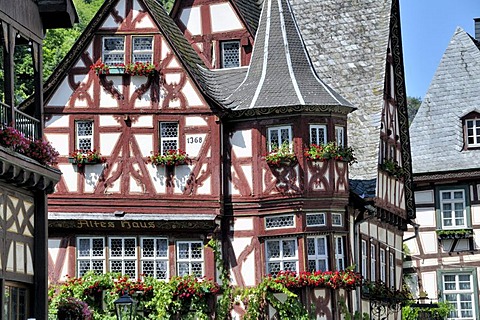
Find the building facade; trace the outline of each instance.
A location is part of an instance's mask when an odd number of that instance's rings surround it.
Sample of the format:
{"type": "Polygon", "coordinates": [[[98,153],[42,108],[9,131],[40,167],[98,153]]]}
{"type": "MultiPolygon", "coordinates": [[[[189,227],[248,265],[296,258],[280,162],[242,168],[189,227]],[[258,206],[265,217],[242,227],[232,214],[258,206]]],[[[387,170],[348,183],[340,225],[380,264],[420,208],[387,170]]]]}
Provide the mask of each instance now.
{"type": "Polygon", "coordinates": [[[77,18],[75,10],[71,1],[17,1],[14,7],[7,1],[0,1],[0,51],[3,60],[1,64],[0,111],[0,128],[2,132],[2,141],[0,149],[0,302],[1,309],[0,319],[23,319],[30,318],[47,319],[47,194],[52,193],[61,173],[56,169],[43,164],[13,150],[7,143],[18,144],[18,140],[9,142],[5,132],[13,127],[24,136],[31,140],[41,137],[43,132],[42,59],[42,45],[45,29],[72,27],[77,18]],[[19,82],[19,77],[14,72],[14,64],[21,51],[26,48],[31,52],[32,62],[34,95],[30,110],[23,112],[18,108],[18,103],[15,98],[15,89],[19,82]],[[56,16],[55,20],[51,19],[52,15],[56,16]]]}
{"type": "MultiPolygon", "coordinates": [[[[80,276],[89,270],[122,272],[136,278],[143,274],[165,279],[175,275],[193,274],[215,277],[213,253],[203,245],[212,236],[221,239],[224,259],[230,264],[233,284],[240,286],[255,286],[264,276],[281,271],[341,270],[355,263],[367,279],[383,281],[386,286],[399,288],[401,281],[403,232],[414,215],[411,186],[409,142],[401,49],[398,2],[394,1],[369,1],[343,6],[344,1],[322,1],[322,11],[317,3],[278,1],[176,1],[170,16],[153,0],[106,1],[71,51],[45,86],[46,136],[61,154],[58,165],[63,175],[49,201],[49,281],[62,282],[67,274],[80,276]],[[310,161],[304,150],[314,144],[322,145],[330,142],[342,147],[353,147],[358,162],[351,165],[339,158],[326,161],[310,161]],[[152,164],[152,154],[179,153],[178,148],[186,153],[189,159],[174,166],[152,164]],[[293,161],[276,165],[267,163],[266,156],[280,149],[294,156],[293,161]],[[347,18],[358,10],[369,16],[369,24],[347,18]],[[386,167],[389,161],[404,169],[398,177],[386,167]],[[355,28],[363,26],[361,43],[355,28]],[[84,154],[90,160],[80,161],[78,155],[84,154]]],[[[326,291],[310,297],[319,320],[339,317],[337,294],[326,291]]],[[[372,306],[359,291],[348,294],[347,300],[353,310],[369,312],[372,306]]],[[[243,310],[234,310],[240,317],[243,310]]]]}
{"type": "Polygon", "coordinates": [[[406,241],[411,257],[405,264],[405,272],[417,294],[426,293],[430,299],[448,301],[456,309],[450,313],[449,319],[478,319],[479,284],[478,280],[480,223],[479,218],[479,164],[478,160],[479,124],[478,86],[480,81],[477,70],[480,66],[479,42],[480,38],[480,21],[476,19],[476,36],[472,37],[461,28],[457,28],[442,58],[425,97],[411,127],[413,168],[414,174],[417,230],[412,229],[405,233],[406,241]]]}

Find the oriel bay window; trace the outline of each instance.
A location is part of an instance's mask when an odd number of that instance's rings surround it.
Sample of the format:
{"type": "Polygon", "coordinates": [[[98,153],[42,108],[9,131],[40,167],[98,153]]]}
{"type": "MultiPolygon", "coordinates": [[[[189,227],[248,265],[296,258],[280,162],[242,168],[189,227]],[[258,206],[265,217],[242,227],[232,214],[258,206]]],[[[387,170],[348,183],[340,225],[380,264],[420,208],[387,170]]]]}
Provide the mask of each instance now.
{"type": "Polygon", "coordinates": [[[308,267],[308,271],[323,271],[328,270],[328,259],[327,236],[316,236],[314,237],[308,237],[307,240],[308,267]]]}
{"type": "Polygon", "coordinates": [[[327,141],[327,130],[326,125],[310,125],[310,144],[321,145],[326,143],[327,141]]]}
{"type": "Polygon", "coordinates": [[[272,127],[268,128],[268,151],[271,152],[277,148],[287,145],[291,149],[292,137],[292,131],[291,126],[279,126],[277,127],[272,127]]]}
{"type": "Polygon", "coordinates": [[[288,238],[286,239],[273,239],[265,241],[266,255],[266,273],[273,276],[277,275],[279,271],[291,271],[298,272],[298,255],[297,238],[288,238]]]}

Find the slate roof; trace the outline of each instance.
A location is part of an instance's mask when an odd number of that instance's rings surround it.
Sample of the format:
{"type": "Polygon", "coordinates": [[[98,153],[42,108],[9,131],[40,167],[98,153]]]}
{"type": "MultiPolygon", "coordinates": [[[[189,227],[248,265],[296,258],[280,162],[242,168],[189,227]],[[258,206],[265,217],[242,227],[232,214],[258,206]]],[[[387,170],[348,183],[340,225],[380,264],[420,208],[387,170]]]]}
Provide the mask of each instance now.
{"type": "Polygon", "coordinates": [[[461,118],[472,111],[480,112],[480,50],[477,42],[461,28],[457,28],[442,58],[416,116],[410,128],[410,133],[412,148],[413,170],[414,174],[473,169],[480,168],[480,150],[463,150],[464,144],[462,122],[461,118]]]}
{"type": "Polygon", "coordinates": [[[263,0],[232,0],[233,4],[237,7],[241,14],[244,18],[247,24],[249,31],[255,36],[258,26],[259,18],[261,13],[261,9],[263,0]]]}
{"type": "Polygon", "coordinates": [[[377,179],[381,113],[383,105],[383,95],[387,48],[389,36],[391,13],[393,0],[290,0],[300,29],[311,59],[320,78],[345,98],[352,103],[357,110],[349,114],[348,129],[348,142],[355,150],[358,163],[351,166],[349,174],[352,179],[367,180],[377,179]]]}
{"type": "Polygon", "coordinates": [[[260,109],[293,106],[324,106],[345,107],[348,111],[352,110],[350,103],[326,85],[318,78],[312,65],[300,35],[294,18],[287,0],[276,1],[270,0],[265,0],[255,40],[255,45],[246,77],[239,87],[223,101],[231,110],[260,109]]]}

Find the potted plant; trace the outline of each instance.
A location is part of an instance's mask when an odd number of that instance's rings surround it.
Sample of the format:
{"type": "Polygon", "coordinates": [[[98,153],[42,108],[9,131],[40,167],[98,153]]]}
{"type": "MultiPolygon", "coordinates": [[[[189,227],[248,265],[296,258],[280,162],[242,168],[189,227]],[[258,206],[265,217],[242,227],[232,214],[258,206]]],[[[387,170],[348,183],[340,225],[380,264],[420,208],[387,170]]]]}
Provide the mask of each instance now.
{"type": "Polygon", "coordinates": [[[167,150],[165,153],[157,152],[154,153],[152,150],[152,156],[151,154],[146,161],[155,165],[168,166],[176,166],[185,164],[188,160],[188,156],[184,150],[178,149],[171,150],[167,150]]]}
{"type": "Polygon", "coordinates": [[[396,160],[388,159],[384,159],[382,164],[380,165],[381,169],[397,179],[404,177],[405,173],[404,169],[400,166],[396,160]]]}
{"type": "Polygon", "coordinates": [[[271,151],[264,156],[264,158],[268,165],[273,166],[288,166],[296,162],[296,157],[294,153],[290,150],[290,146],[288,142],[284,142],[281,146],[272,146],[271,151]]]}
{"type": "Polygon", "coordinates": [[[356,162],[356,157],[354,156],[354,152],[353,148],[349,147],[338,146],[335,142],[329,142],[326,144],[320,144],[322,145],[313,144],[304,150],[304,155],[308,161],[314,161],[318,160],[320,161],[324,161],[332,159],[334,160],[347,162],[348,164],[352,164],[356,162]]]}
{"type": "Polygon", "coordinates": [[[126,74],[135,75],[147,76],[152,75],[156,72],[157,66],[157,64],[153,64],[149,62],[134,62],[136,63],[132,63],[125,65],[125,72],[126,74]]]}
{"type": "Polygon", "coordinates": [[[76,150],[72,152],[69,158],[69,162],[75,164],[79,167],[81,167],[84,165],[91,164],[95,164],[102,163],[106,162],[106,158],[101,156],[101,154],[95,149],[91,150],[89,150],[85,152],[81,150],[76,150]]]}
{"type": "Polygon", "coordinates": [[[90,69],[94,71],[96,75],[109,74],[110,72],[110,66],[104,63],[100,60],[97,61],[97,62],[90,66],[90,69]]]}
{"type": "Polygon", "coordinates": [[[57,312],[57,320],[92,320],[92,313],[89,309],[87,303],[84,302],[76,298],[72,297],[68,297],[61,300],[58,305],[57,312]]]}

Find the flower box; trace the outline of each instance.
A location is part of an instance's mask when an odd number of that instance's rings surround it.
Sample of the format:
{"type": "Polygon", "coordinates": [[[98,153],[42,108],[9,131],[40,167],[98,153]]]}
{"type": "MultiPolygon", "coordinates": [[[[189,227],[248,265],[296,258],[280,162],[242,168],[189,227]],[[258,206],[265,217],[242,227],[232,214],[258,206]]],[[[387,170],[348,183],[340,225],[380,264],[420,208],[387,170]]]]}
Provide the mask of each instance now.
{"type": "Polygon", "coordinates": [[[175,150],[169,150],[164,153],[156,152],[151,151],[152,155],[148,157],[147,162],[151,163],[155,165],[167,166],[175,166],[182,165],[186,164],[189,159],[187,154],[181,149],[175,150]]]}
{"type": "Polygon", "coordinates": [[[473,229],[463,229],[449,230],[445,230],[441,229],[443,230],[436,230],[437,235],[438,239],[442,240],[451,239],[465,239],[472,238],[473,236],[473,229]]]}
{"type": "Polygon", "coordinates": [[[265,160],[269,166],[279,167],[284,166],[291,166],[297,162],[297,159],[294,153],[290,151],[290,147],[288,143],[284,143],[279,147],[273,147],[271,152],[264,156],[265,160]]]}
{"type": "Polygon", "coordinates": [[[157,68],[157,64],[153,64],[149,62],[143,63],[145,62],[134,62],[136,63],[132,63],[125,65],[125,73],[134,76],[138,75],[143,76],[149,76],[155,74],[157,68]]]}
{"type": "Polygon", "coordinates": [[[399,165],[397,161],[390,159],[384,159],[383,163],[380,166],[380,168],[389,174],[397,179],[404,177],[405,173],[404,169],[399,165]]]}
{"type": "Polygon", "coordinates": [[[79,167],[82,167],[84,165],[93,164],[97,164],[106,162],[106,158],[102,157],[100,153],[94,149],[93,151],[90,150],[86,152],[84,152],[80,150],[76,150],[72,153],[68,159],[69,163],[75,164],[79,167]]]}
{"type": "Polygon", "coordinates": [[[322,145],[313,144],[309,147],[304,150],[304,155],[308,161],[321,161],[334,160],[346,162],[349,164],[352,164],[356,162],[353,149],[350,147],[337,146],[335,142],[329,142],[326,144],[320,144],[322,145]]]}

